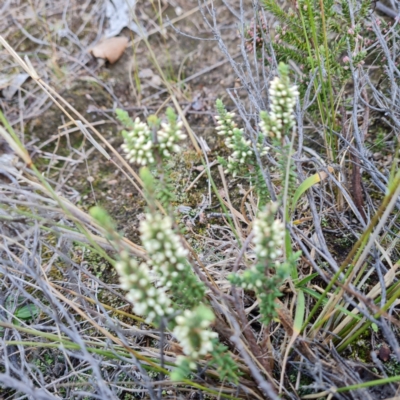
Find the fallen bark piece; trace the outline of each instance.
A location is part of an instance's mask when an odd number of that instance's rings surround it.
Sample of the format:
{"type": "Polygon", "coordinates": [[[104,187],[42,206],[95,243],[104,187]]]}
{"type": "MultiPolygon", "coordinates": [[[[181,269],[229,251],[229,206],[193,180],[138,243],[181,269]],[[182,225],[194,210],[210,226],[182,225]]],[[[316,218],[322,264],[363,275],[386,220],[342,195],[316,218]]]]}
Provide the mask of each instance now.
{"type": "Polygon", "coordinates": [[[123,54],[127,46],[128,42],[128,38],[122,36],[120,37],[115,37],[105,40],[101,42],[91,49],[91,52],[94,57],[106,59],[110,64],[114,64],[123,54]]]}

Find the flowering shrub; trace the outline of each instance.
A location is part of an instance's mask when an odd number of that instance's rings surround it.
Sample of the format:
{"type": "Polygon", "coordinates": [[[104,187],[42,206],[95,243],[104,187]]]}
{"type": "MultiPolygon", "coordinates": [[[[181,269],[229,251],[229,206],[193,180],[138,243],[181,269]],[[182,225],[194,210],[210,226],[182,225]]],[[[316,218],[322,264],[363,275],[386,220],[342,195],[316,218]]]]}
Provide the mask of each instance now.
{"type": "Polygon", "coordinates": [[[219,115],[215,117],[217,121],[217,125],[216,129],[218,134],[225,137],[225,146],[233,151],[232,152],[228,159],[226,166],[226,173],[232,173],[235,177],[237,174],[246,163],[254,164],[254,154],[250,140],[245,139],[243,129],[238,128],[236,123],[233,120],[235,114],[231,112],[227,112],[221,100],[217,100],[216,107],[219,115]]]}
{"type": "Polygon", "coordinates": [[[286,194],[290,198],[293,194],[295,190],[297,176],[292,157],[292,150],[294,135],[295,122],[294,109],[299,93],[296,86],[290,84],[289,73],[289,69],[287,65],[280,63],[278,68],[279,76],[275,77],[270,84],[269,95],[271,107],[269,112],[263,111],[260,112],[260,129],[263,136],[271,140],[275,150],[280,172],[282,179],[282,190],[280,196],[281,200],[286,194]]]}
{"type": "Polygon", "coordinates": [[[131,131],[121,131],[124,139],[124,143],[121,148],[125,151],[127,160],[132,163],[136,163],[140,165],[146,165],[154,163],[155,161],[153,150],[152,133],[147,124],[143,122],[138,118],[134,120],[131,131]]]}
{"type": "Polygon", "coordinates": [[[165,317],[173,313],[171,302],[164,287],[155,287],[151,281],[151,272],[146,263],[139,263],[123,251],[120,255],[120,260],[114,265],[120,277],[121,288],[127,290],[126,298],[133,304],[134,311],[137,315],[144,316],[147,323],[153,322],[157,322],[160,318],[165,317]]]}
{"type": "Polygon", "coordinates": [[[265,137],[280,139],[290,131],[295,125],[295,121],[293,111],[299,93],[295,85],[290,85],[287,66],[281,64],[279,70],[281,75],[276,77],[271,81],[269,92],[271,104],[270,112],[261,111],[260,116],[261,120],[259,124],[261,131],[265,137]]]}
{"type": "Polygon", "coordinates": [[[255,50],[258,54],[261,51],[264,45],[264,36],[267,31],[267,24],[263,17],[261,13],[259,13],[257,21],[254,17],[245,32],[246,43],[246,47],[247,51],[252,52],[255,50]]]}
{"type": "MultiPolygon", "coordinates": [[[[275,300],[280,294],[279,288],[288,274],[298,255],[290,255],[289,259],[282,263],[278,260],[282,253],[286,231],[283,222],[275,218],[278,208],[278,203],[269,202],[263,211],[259,212],[254,224],[254,242],[257,262],[249,269],[240,274],[231,275],[229,279],[234,284],[240,286],[244,289],[254,291],[260,300],[260,311],[263,322],[268,323],[275,315],[275,300]]],[[[279,74],[271,82],[269,92],[271,107],[269,112],[261,111],[259,124],[260,130],[257,145],[257,150],[262,149],[259,155],[264,155],[268,152],[272,153],[271,148],[265,145],[265,140],[271,140],[277,158],[282,178],[282,188],[288,187],[288,193],[292,190],[296,179],[290,146],[285,143],[284,138],[289,138],[295,126],[295,119],[293,111],[299,93],[296,86],[290,84],[288,67],[283,64],[279,64],[279,74]]],[[[258,167],[253,150],[250,146],[251,142],[244,138],[244,131],[238,128],[233,121],[234,114],[226,111],[220,99],[216,104],[218,114],[217,118],[218,124],[217,128],[218,133],[225,136],[225,145],[234,152],[228,157],[228,171],[234,174],[241,170],[237,167],[245,163],[247,170],[250,163],[258,167]]],[[[283,198],[284,190],[282,190],[280,198],[283,198]]]]}
{"type": "Polygon", "coordinates": [[[214,319],[214,316],[211,310],[204,306],[200,305],[192,310],[185,310],[181,315],[177,316],[175,320],[177,324],[173,331],[173,335],[177,338],[181,345],[185,354],[189,360],[191,360],[190,368],[195,369],[195,361],[211,352],[213,349],[213,339],[218,337],[217,333],[210,331],[210,325],[214,319]]]}
{"type": "Polygon", "coordinates": [[[255,252],[258,259],[267,259],[274,262],[278,257],[282,255],[282,250],[285,231],[284,223],[281,220],[272,218],[273,214],[277,212],[278,208],[277,203],[270,203],[264,211],[260,212],[257,219],[255,220],[253,229],[254,235],[253,243],[255,244],[255,252]]]}
{"type": "MultiPolygon", "coordinates": [[[[173,379],[179,380],[184,378],[196,365],[203,357],[209,354],[221,375],[236,381],[238,374],[237,368],[227,352],[227,348],[219,343],[217,334],[209,329],[215,317],[213,312],[202,303],[205,293],[204,286],[192,271],[187,259],[188,253],[181,243],[180,237],[172,230],[172,218],[149,213],[141,224],[140,228],[142,241],[149,257],[148,261],[139,263],[124,250],[119,250],[119,260],[114,264],[120,278],[121,288],[127,291],[126,297],[132,304],[134,312],[138,315],[145,317],[145,322],[159,326],[162,318],[182,346],[185,355],[177,358],[177,367],[172,375],[173,379]],[[174,318],[174,314],[183,309],[183,312],[174,318]]],[[[93,207],[90,213],[103,227],[109,234],[109,239],[117,248],[122,249],[120,237],[115,231],[115,225],[105,210],[99,207],[93,207]]]]}
{"type": "MultiPolygon", "coordinates": [[[[288,183],[289,190],[293,190],[296,178],[294,167],[291,157],[291,147],[282,138],[288,137],[295,127],[294,107],[299,94],[297,86],[290,84],[288,65],[281,63],[279,67],[279,75],[274,78],[270,84],[269,95],[271,106],[270,112],[261,111],[259,124],[260,130],[255,147],[261,157],[271,152],[271,147],[267,145],[267,140],[272,141],[280,169],[281,175],[285,181],[283,188],[288,183]]],[[[227,167],[226,172],[235,176],[242,172],[255,186],[262,204],[266,204],[270,200],[268,191],[263,177],[261,168],[258,162],[250,140],[246,139],[244,130],[237,127],[233,120],[235,113],[227,112],[221,100],[217,100],[216,105],[217,113],[217,133],[225,137],[225,146],[232,151],[226,160],[220,157],[218,159],[221,164],[227,167]]]]}
{"type": "Polygon", "coordinates": [[[275,60],[296,66],[300,92],[304,94],[310,82],[310,76],[318,70],[316,90],[319,84],[327,88],[331,85],[341,87],[351,76],[349,65],[344,56],[348,56],[350,51],[353,67],[364,64],[368,51],[363,50],[372,44],[376,44],[376,38],[369,34],[371,30],[371,4],[370,0],[351,1],[347,0],[336,2],[328,0],[322,0],[318,2],[310,2],[303,0],[299,0],[294,3],[295,7],[283,7],[275,0],[262,0],[264,11],[251,21],[245,30],[244,35],[247,51],[256,53],[257,57],[263,60],[266,65],[271,65],[275,60]]]}
{"type": "Polygon", "coordinates": [[[182,127],[183,125],[182,121],[177,122],[177,118],[175,113],[172,108],[167,108],[166,114],[168,122],[166,123],[161,123],[161,129],[157,133],[158,146],[162,157],[166,158],[171,156],[171,153],[178,153],[181,151],[181,147],[177,143],[187,137],[182,131],[182,127]]]}
{"type": "MultiPolygon", "coordinates": [[[[237,382],[239,372],[231,358],[225,354],[227,349],[218,340],[218,335],[210,329],[215,316],[207,306],[205,286],[193,271],[189,259],[189,254],[180,237],[175,231],[173,219],[169,216],[164,216],[156,211],[157,188],[154,173],[143,167],[140,173],[150,210],[140,225],[141,241],[149,259],[140,265],[121,254],[121,259],[116,265],[124,289],[128,291],[127,297],[134,305],[135,312],[146,317],[147,322],[157,322],[166,316],[167,326],[181,345],[184,355],[177,358],[177,366],[172,375],[172,379],[181,380],[207,356],[210,363],[216,365],[221,375],[237,382]],[[173,319],[174,312],[179,314],[173,319]]],[[[297,87],[290,85],[287,66],[280,64],[279,75],[271,83],[269,92],[271,104],[270,112],[261,112],[260,132],[254,140],[245,136],[245,131],[234,122],[235,114],[227,111],[221,101],[217,100],[217,133],[224,137],[225,144],[230,153],[226,160],[218,158],[226,168],[226,172],[236,176],[240,173],[254,182],[260,197],[260,203],[268,204],[259,212],[254,224],[254,243],[257,262],[246,271],[229,276],[230,283],[255,292],[259,300],[262,323],[269,323],[276,314],[275,300],[280,295],[279,286],[284,282],[298,255],[289,255],[283,260],[284,237],[286,233],[284,223],[276,217],[279,203],[270,203],[258,158],[264,156],[269,152],[281,156],[279,161],[282,165],[282,177],[286,176],[286,162],[291,163],[289,149],[283,140],[295,127],[293,110],[298,94],[297,87]],[[273,152],[267,141],[273,142],[273,152]]],[[[157,160],[157,168],[164,180],[163,162],[172,154],[181,151],[178,142],[185,137],[174,112],[170,108],[167,112],[168,122],[159,124],[157,118],[149,118],[149,124],[128,120],[126,124],[131,133],[124,133],[125,142],[123,147],[127,154],[127,158],[143,164],[157,160]]],[[[123,121],[126,115],[121,114],[119,118],[123,121]]]]}
{"type": "Polygon", "coordinates": [[[169,217],[163,217],[159,214],[153,213],[146,214],[146,220],[141,223],[140,229],[142,242],[150,258],[149,264],[157,274],[160,284],[169,290],[176,301],[183,306],[189,308],[198,305],[205,295],[204,286],[199,280],[193,272],[190,265],[187,260],[188,254],[187,250],[183,247],[179,236],[172,230],[172,219],[169,217]]]}
{"type": "Polygon", "coordinates": [[[300,254],[294,254],[293,259],[282,262],[278,260],[282,256],[283,251],[285,232],[285,227],[282,221],[275,219],[275,215],[278,209],[278,203],[269,203],[264,210],[259,213],[254,223],[254,235],[253,242],[255,246],[255,252],[257,260],[255,264],[249,269],[240,274],[231,275],[229,278],[232,283],[247,290],[251,290],[255,292],[260,301],[260,312],[263,323],[268,324],[276,315],[276,306],[275,299],[280,296],[279,287],[288,275],[293,264],[300,254]]]}
{"type": "Polygon", "coordinates": [[[129,162],[138,164],[142,166],[150,165],[155,163],[157,154],[162,158],[167,158],[171,156],[171,153],[178,153],[182,150],[177,143],[187,137],[182,131],[182,122],[177,122],[177,118],[175,113],[172,108],[168,108],[166,114],[167,122],[161,122],[154,116],[148,118],[148,123],[143,122],[137,117],[133,122],[124,110],[117,110],[117,117],[130,131],[123,130],[122,134],[124,141],[122,148],[126,154],[126,157],[129,162]]]}

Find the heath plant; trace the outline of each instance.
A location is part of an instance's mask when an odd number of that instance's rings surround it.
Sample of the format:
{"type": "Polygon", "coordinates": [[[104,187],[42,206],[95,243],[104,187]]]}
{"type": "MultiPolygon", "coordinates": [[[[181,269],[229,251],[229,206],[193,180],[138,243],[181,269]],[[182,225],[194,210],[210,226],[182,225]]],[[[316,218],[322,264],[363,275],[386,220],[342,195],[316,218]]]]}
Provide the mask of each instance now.
{"type": "Polygon", "coordinates": [[[266,65],[271,65],[274,59],[287,64],[296,65],[294,69],[299,83],[299,91],[302,98],[306,94],[311,82],[317,101],[311,106],[310,112],[314,109],[316,113],[316,119],[324,123],[325,146],[328,158],[333,161],[337,150],[337,140],[333,131],[339,129],[340,119],[337,114],[338,104],[344,104],[340,94],[351,80],[352,74],[350,61],[353,69],[363,64],[367,56],[366,47],[374,42],[369,30],[370,1],[366,0],[360,2],[344,0],[339,2],[328,0],[318,2],[307,0],[300,0],[295,2],[295,6],[288,9],[280,7],[275,0],[263,0],[261,4],[264,10],[248,25],[245,35],[247,42],[247,49],[251,52],[256,52],[257,56],[264,61],[266,65]],[[273,24],[274,32],[270,29],[273,24]]]}
{"type": "Polygon", "coordinates": [[[159,200],[165,208],[169,209],[171,202],[175,197],[175,189],[173,183],[170,178],[170,170],[165,167],[168,161],[172,156],[180,153],[182,149],[180,144],[186,137],[182,130],[182,121],[177,122],[177,117],[175,112],[170,106],[166,111],[164,122],[155,115],[149,115],[147,122],[141,121],[138,117],[132,120],[126,111],[119,109],[115,110],[118,120],[127,128],[121,131],[124,141],[122,147],[127,160],[131,163],[138,166],[147,166],[160,184],[158,186],[156,191],[157,200],[159,200]]]}
{"type": "MultiPolygon", "coordinates": [[[[149,322],[164,321],[182,347],[184,355],[177,359],[177,368],[171,376],[175,379],[182,379],[208,356],[210,365],[216,364],[222,376],[237,382],[239,372],[225,352],[227,348],[218,341],[218,333],[211,331],[215,316],[209,305],[205,286],[194,271],[189,256],[171,216],[163,216],[157,211],[155,194],[162,182],[146,168],[142,168],[140,175],[143,183],[148,204],[148,211],[140,225],[141,240],[149,260],[141,263],[127,257],[125,252],[120,252],[120,260],[116,265],[123,289],[128,291],[127,298],[135,303],[134,309],[149,322]]],[[[279,159],[279,172],[282,179],[282,185],[279,203],[270,201],[263,185],[258,185],[260,210],[253,223],[253,241],[256,260],[252,266],[246,270],[230,275],[229,280],[232,284],[254,293],[259,297],[261,320],[267,327],[277,315],[277,299],[280,295],[279,289],[294,267],[299,254],[284,254],[286,233],[285,222],[279,218],[279,207],[295,181],[291,151],[294,138],[295,121],[293,111],[298,94],[296,86],[290,84],[287,65],[281,64],[277,76],[271,81],[269,93],[271,101],[271,109],[260,114],[259,133],[254,146],[252,140],[246,137],[245,131],[234,122],[235,114],[227,111],[222,102],[217,100],[217,133],[224,137],[225,145],[230,153],[226,159],[219,157],[220,162],[233,177],[243,176],[251,182],[257,181],[260,175],[256,152],[263,158],[268,154],[279,159]]],[[[184,137],[173,111],[169,109],[167,113],[167,122],[160,125],[155,118],[149,119],[147,124],[137,119],[133,121],[122,111],[118,111],[119,120],[129,129],[122,132],[127,160],[138,165],[157,166],[159,172],[171,153],[181,151],[177,142],[184,137]]]]}
{"type": "Polygon", "coordinates": [[[253,240],[254,248],[256,259],[255,263],[241,274],[232,274],[229,278],[232,284],[239,286],[245,290],[254,292],[259,300],[261,320],[266,326],[277,316],[276,309],[277,305],[276,300],[281,294],[279,289],[294,267],[300,253],[295,254],[289,261],[282,261],[285,235],[285,226],[283,222],[275,217],[279,207],[277,203],[269,203],[264,210],[260,211],[254,223],[253,228],[254,235],[253,240]]]}
{"type": "Polygon", "coordinates": [[[257,162],[256,151],[262,159],[268,154],[276,159],[279,166],[279,175],[281,179],[280,202],[287,203],[292,196],[296,187],[296,174],[292,157],[295,137],[295,122],[294,109],[299,93],[296,85],[290,83],[288,66],[281,62],[278,69],[278,75],[270,82],[269,95],[271,104],[269,111],[260,111],[259,129],[255,147],[247,136],[243,128],[239,128],[233,120],[235,113],[227,112],[221,100],[217,100],[216,105],[217,113],[217,133],[225,138],[225,144],[230,153],[227,158],[219,157],[219,162],[226,167],[226,171],[234,177],[240,174],[254,184],[259,197],[260,205],[265,205],[271,198],[261,172],[262,166],[257,162]]]}

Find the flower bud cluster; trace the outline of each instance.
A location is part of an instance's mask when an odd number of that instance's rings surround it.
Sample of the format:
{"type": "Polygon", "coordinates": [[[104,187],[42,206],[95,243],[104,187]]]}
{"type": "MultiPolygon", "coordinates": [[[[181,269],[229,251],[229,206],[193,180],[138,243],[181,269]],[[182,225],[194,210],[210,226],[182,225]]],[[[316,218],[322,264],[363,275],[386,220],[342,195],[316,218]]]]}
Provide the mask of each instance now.
{"type": "Polygon", "coordinates": [[[216,107],[219,115],[215,117],[217,121],[217,125],[216,129],[219,135],[225,135],[225,144],[232,152],[228,159],[227,168],[226,172],[229,172],[236,176],[241,166],[249,163],[253,163],[254,155],[250,140],[245,139],[244,133],[243,129],[239,129],[233,119],[235,114],[231,112],[227,112],[220,99],[216,101],[216,107]]]}
{"type": "Polygon", "coordinates": [[[254,223],[254,237],[253,242],[255,245],[255,252],[258,260],[267,258],[272,261],[275,261],[278,257],[282,255],[282,249],[284,241],[285,231],[284,223],[278,219],[274,219],[274,215],[278,209],[278,203],[270,203],[265,210],[260,212],[254,223]]]}
{"type": "Polygon", "coordinates": [[[257,260],[254,266],[240,274],[231,275],[229,279],[232,283],[247,290],[253,290],[256,294],[260,301],[260,310],[262,322],[267,323],[275,316],[276,312],[275,299],[280,296],[279,287],[287,276],[290,270],[293,260],[286,261],[282,263],[277,259],[283,254],[282,251],[284,245],[285,227],[281,221],[275,219],[275,215],[278,209],[277,203],[270,203],[264,210],[260,212],[254,223],[254,237],[255,251],[257,260]]]}
{"type": "Polygon", "coordinates": [[[170,291],[176,302],[189,309],[200,302],[204,295],[204,286],[193,272],[187,259],[188,253],[182,244],[179,236],[173,230],[172,218],[168,217],[163,217],[159,214],[146,214],[146,220],[140,224],[141,240],[146,251],[150,259],[149,263],[156,274],[160,285],[170,291]]]}
{"type": "Polygon", "coordinates": [[[138,315],[145,316],[145,321],[149,323],[162,317],[172,314],[173,310],[171,303],[163,287],[155,287],[151,281],[151,274],[149,268],[146,263],[139,264],[136,260],[132,258],[126,253],[122,251],[120,260],[116,263],[115,267],[120,277],[121,287],[128,291],[126,297],[133,305],[134,312],[138,315]]]}
{"type": "Polygon", "coordinates": [[[273,218],[278,209],[278,203],[269,203],[264,210],[260,212],[255,221],[253,229],[254,235],[253,242],[255,246],[255,252],[258,263],[243,273],[240,280],[237,284],[245,289],[254,290],[264,287],[265,269],[266,264],[274,268],[279,264],[277,260],[282,254],[282,250],[284,242],[285,231],[285,227],[282,221],[273,218]]]}
{"type": "Polygon", "coordinates": [[[236,138],[233,142],[230,146],[234,151],[228,158],[227,172],[231,172],[236,177],[238,170],[238,166],[248,164],[252,158],[254,154],[251,148],[251,141],[246,139],[242,136],[238,136],[243,134],[242,130],[237,130],[241,132],[235,132],[236,138]]]}
{"type": "Polygon", "coordinates": [[[149,124],[152,120],[151,126],[137,118],[130,123],[130,131],[123,131],[124,143],[121,148],[126,152],[126,157],[129,162],[136,163],[143,166],[155,163],[155,154],[157,150],[162,158],[170,157],[172,153],[179,153],[182,149],[177,143],[187,137],[182,131],[182,121],[178,122],[173,109],[168,108],[166,114],[169,122],[161,123],[161,128],[158,130],[158,121],[157,117],[153,118],[149,117],[149,124]]]}
{"type": "Polygon", "coordinates": [[[124,143],[122,146],[122,148],[126,154],[127,161],[131,163],[136,163],[140,165],[146,165],[154,163],[152,133],[150,129],[146,123],[141,122],[139,118],[136,118],[133,123],[133,129],[128,132],[123,130],[122,134],[124,138],[124,143]]]}
{"type": "Polygon", "coordinates": [[[180,315],[175,318],[176,326],[173,331],[173,334],[182,346],[185,357],[179,357],[178,364],[184,360],[189,361],[189,365],[191,369],[195,369],[195,361],[213,351],[214,346],[213,339],[217,338],[218,334],[209,330],[210,326],[214,319],[214,314],[205,306],[201,305],[192,310],[186,310],[180,315]]]}
{"type": "Polygon", "coordinates": [[[217,121],[217,125],[216,129],[218,134],[226,136],[225,143],[228,148],[233,148],[234,145],[233,140],[236,132],[242,136],[243,136],[243,130],[238,128],[236,123],[233,120],[236,114],[232,112],[227,112],[222,104],[218,104],[219,100],[217,100],[217,111],[220,113],[215,118],[217,121]]]}
{"type": "Polygon", "coordinates": [[[161,124],[161,129],[157,133],[157,137],[159,144],[159,149],[162,156],[166,158],[170,157],[171,153],[178,153],[181,151],[181,147],[176,143],[186,138],[186,135],[181,131],[184,122],[180,121],[176,124],[164,123],[161,124]]]}
{"type": "Polygon", "coordinates": [[[260,113],[261,122],[259,124],[262,133],[267,137],[275,138],[279,140],[285,135],[289,133],[289,130],[295,126],[295,120],[293,112],[297,97],[299,93],[296,86],[290,84],[288,73],[288,67],[281,63],[279,67],[280,76],[273,79],[271,83],[269,92],[271,103],[271,108],[268,114],[265,111],[260,113]]]}
{"type": "Polygon", "coordinates": [[[263,17],[261,13],[259,15],[259,23],[254,17],[252,20],[245,33],[246,43],[246,48],[248,52],[253,52],[254,50],[259,51],[263,48],[264,42],[264,37],[266,36],[267,28],[267,24],[263,17]]]}
{"type": "Polygon", "coordinates": [[[152,265],[160,279],[160,284],[169,288],[172,284],[174,279],[179,278],[180,273],[186,268],[186,263],[187,251],[182,245],[179,236],[175,234],[172,228],[172,221],[170,217],[163,217],[159,214],[146,214],[146,220],[140,224],[141,240],[151,260],[152,265]]]}

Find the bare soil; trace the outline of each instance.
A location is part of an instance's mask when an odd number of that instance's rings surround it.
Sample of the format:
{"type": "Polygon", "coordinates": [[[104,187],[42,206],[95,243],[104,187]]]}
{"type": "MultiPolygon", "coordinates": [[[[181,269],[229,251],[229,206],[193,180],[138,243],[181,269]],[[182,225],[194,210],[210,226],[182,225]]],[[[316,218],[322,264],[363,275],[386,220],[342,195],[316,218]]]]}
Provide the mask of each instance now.
{"type": "MultiPolygon", "coordinates": [[[[125,28],[120,34],[129,37],[131,41],[123,56],[113,65],[88,55],[89,45],[95,39],[97,26],[90,23],[90,16],[94,14],[99,18],[94,5],[81,10],[80,1],[72,2],[65,15],[71,31],[81,30],[74,45],[81,45],[85,50],[79,52],[80,63],[73,62],[65,57],[65,52],[74,53],[73,45],[66,39],[57,40],[55,33],[51,37],[50,48],[31,41],[20,32],[18,26],[11,23],[6,37],[15,50],[32,58],[35,52],[44,52],[48,58],[44,64],[38,59],[35,68],[48,74],[50,85],[54,86],[60,95],[100,131],[103,136],[119,151],[122,140],[120,133],[121,126],[117,123],[114,112],[116,107],[126,109],[132,117],[147,118],[150,114],[157,113],[162,116],[166,106],[172,105],[159,77],[158,73],[144,40],[140,41],[138,36],[125,28]],[[59,80],[57,70],[68,69],[59,80]]],[[[143,203],[130,183],[117,171],[112,162],[108,161],[83,138],[81,132],[62,133],[67,122],[64,115],[57,106],[46,100],[27,115],[23,109],[18,110],[18,101],[16,97],[9,100],[1,100],[8,116],[16,127],[22,123],[25,142],[31,150],[34,160],[48,177],[55,179],[65,188],[69,186],[81,194],[78,204],[85,210],[97,203],[105,207],[120,224],[119,228],[131,239],[135,239],[137,223],[136,216],[143,211],[143,203]]],[[[175,10],[179,10],[182,19],[161,32],[152,34],[149,38],[149,43],[161,68],[175,88],[175,94],[181,106],[185,111],[191,127],[196,134],[204,138],[211,149],[219,144],[214,129],[214,106],[216,98],[226,98],[225,88],[235,86],[235,76],[215,42],[199,11],[192,12],[198,5],[197,1],[179,1],[171,4],[163,3],[163,20],[177,18],[175,10]]],[[[224,21],[224,26],[220,27],[226,41],[233,49],[238,46],[236,21],[232,14],[221,5],[215,9],[219,21],[224,21]]],[[[158,8],[148,2],[138,1],[135,12],[148,33],[157,28],[161,22],[157,17],[158,8]]],[[[62,20],[62,1],[49,6],[40,8],[39,12],[47,12],[47,24],[54,29],[62,20]]],[[[25,25],[26,31],[33,35],[40,35],[44,27],[30,22],[25,25]]],[[[28,87],[34,95],[43,98],[43,94],[37,91],[34,82],[28,82],[28,87]]],[[[23,12],[30,11],[22,7],[20,23],[24,21],[23,12]]],[[[189,179],[194,179],[197,173],[194,169],[189,179]]],[[[12,15],[18,12],[11,7],[8,11],[12,15]]],[[[185,204],[193,208],[197,204],[185,204]]]]}

